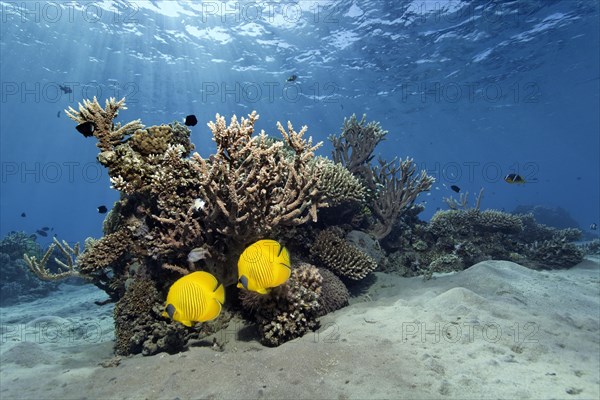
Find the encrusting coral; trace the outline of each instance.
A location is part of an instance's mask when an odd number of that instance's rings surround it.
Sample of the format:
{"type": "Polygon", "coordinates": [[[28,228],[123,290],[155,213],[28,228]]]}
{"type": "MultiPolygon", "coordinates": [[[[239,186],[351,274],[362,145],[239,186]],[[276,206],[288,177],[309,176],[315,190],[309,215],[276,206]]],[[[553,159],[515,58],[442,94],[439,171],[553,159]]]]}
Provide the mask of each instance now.
{"type": "Polygon", "coordinates": [[[119,231],[108,234],[101,238],[86,246],[86,251],[77,258],[78,268],[81,274],[90,275],[99,270],[103,270],[119,263],[120,258],[128,256],[128,247],[131,242],[131,233],[124,229],[120,229],[119,231]]]}
{"type": "Polygon", "coordinates": [[[182,350],[187,342],[187,333],[185,328],[178,324],[171,324],[159,318],[160,314],[158,308],[162,303],[161,297],[150,278],[140,278],[131,282],[120,301],[116,305],[114,310],[115,326],[115,354],[120,355],[125,355],[141,353],[145,355],[151,355],[160,351],[164,351],[172,354],[182,350]]]}

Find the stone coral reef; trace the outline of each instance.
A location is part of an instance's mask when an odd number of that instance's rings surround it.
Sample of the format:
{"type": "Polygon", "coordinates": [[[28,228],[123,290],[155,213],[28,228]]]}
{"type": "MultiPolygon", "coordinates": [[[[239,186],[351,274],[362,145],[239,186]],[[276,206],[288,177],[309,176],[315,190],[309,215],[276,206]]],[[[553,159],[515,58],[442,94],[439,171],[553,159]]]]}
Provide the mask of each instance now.
{"type": "Polygon", "coordinates": [[[431,275],[437,272],[459,271],[484,260],[509,260],[533,269],[546,269],[569,268],[582,261],[586,250],[572,242],[581,238],[581,230],[573,228],[559,229],[537,223],[532,214],[513,214],[495,210],[480,210],[481,191],[473,208],[469,208],[465,195],[460,203],[452,199],[446,199],[450,209],[436,212],[428,223],[419,221],[415,212],[407,213],[400,218],[392,235],[388,236],[382,244],[388,254],[382,266],[382,270],[395,272],[404,276],[431,275]]]}
{"type": "Polygon", "coordinates": [[[256,111],[238,120],[234,115],[229,122],[219,114],[209,126],[217,151],[206,158],[194,152],[188,127],[178,123],[145,128],[138,119],[123,125],[113,121],[125,106],[124,100],[108,99],[103,108],[95,98],[67,111],[67,115],[79,124],[93,124],[99,152],[98,161],[107,168],[112,186],[122,195],[105,219],[103,238],[86,240],[83,251],[54,243],[62,252],[61,272],[48,270],[49,255],[25,258],[29,266],[39,277],[50,279],[73,275],[83,277],[102,288],[115,303],[116,353],[124,355],[182,351],[192,339],[199,339],[225,326],[233,314],[239,311],[256,326],[264,345],[275,346],[318,328],[318,317],[347,305],[349,296],[347,285],[360,281],[377,268],[412,275],[465,268],[477,259],[496,258],[512,259],[525,257],[533,267],[551,266],[555,256],[574,264],[581,253],[569,245],[576,232],[557,231],[537,225],[530,216],[514,216],[494,211],[454,210],[438,213],[429,225],[417,219],[422,207],[414,204],[418,194],[429,190],[434,180],[423,171],[417,171],[412,159],[373,162],[375,148],[388,134],[377,123],[351,117],[345,120],[340,134],[330,136],[334,149],[331,159],[314,155],[321,144],[305,138],[306,126],[297,132],[289,121],[286,127],[278,123],[279,139],[254,130],[259,117],[256,111]],[[187,328],[161,316],[168,288],[181,276],[196,270],[208,271],[227,287],[226,309],[217,320],[187,328]],[[282,242],[292,253],[292,273],[288,282],[263,296],[235,289],[237,260],[246,246],[265,237],[282,242]]]}

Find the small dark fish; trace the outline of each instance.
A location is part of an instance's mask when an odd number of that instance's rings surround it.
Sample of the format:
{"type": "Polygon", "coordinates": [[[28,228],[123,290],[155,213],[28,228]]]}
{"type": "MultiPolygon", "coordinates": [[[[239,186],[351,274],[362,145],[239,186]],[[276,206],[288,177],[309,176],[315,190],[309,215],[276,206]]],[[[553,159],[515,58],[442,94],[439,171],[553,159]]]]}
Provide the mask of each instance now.
{"type": "Polygon", "coordinates": [[[60,113],[61,113],[60,109],[57,113],[57,118],[60,118],[60,113]]]}
{"type": "Polygon", "coordinates": [[[290,76],[289,76],[286,81],[288,82],[292,82],[296,81],[298,77],[296,77],[298,76],[294,74],[290,76]]]}
{"type": "Polygon", "coordinates": [[[593,231],[597,230],[597,225],[596,223],[592,223],[590,226],[590,230],[594,230],[593,231]]]}
{"type": "Polygon", "coordinates": [[[59,85],[59,88],[66,94],[72,93],[72,89],[71,88],[67,86],[59,85]]]}
{"type": "Polygon", "coordinates": [[[76,126],[76,130],[80,133],[85,137],[88,137],[93,136],[94,130],[95,132],[96,127],[94,123],[90,121],[88,121],[83,123],[76,126]]]}
{"type": "Polygon", "coordinates": [[[509,174],[503,179],[508,183],[511,184],[522,184],[526,182],[520,175],[513,173],[509,174]]]}
{"type": "Polygon", "coordinates": [[[187,126],[195,126],[198,122],[198,121],[195,115],[187,115],[184,120],[184,124],[187,126]]]}
{"type": "Polygon", "coordinates": [[[35,234],[31,234],[29,237],[30,239],[35,240],[37,239],[37,235],[35,234]]]}
{"type": "Polygon", "coordinates": [[[102,214],[106,213],[108,211],[106,206],[104,205],[102,205],[97,207],[99,213],[102,214]]]}
{"type": "Polygon", "coordinates": [[[51,228],[47,227],[42,227],[41,230],[46,231],[47,231],[51,228]]]}
{"type": "Polygon", "coordinates": [[[457,193],[459,193],[461,189],[457,186],[456,185],[452,185],[450,186],[451,190],[452,190],[457,193]]]}
{"type": "Polygon", "coordinates": [[[46,237],[47,237],[48,234],[46,234],[48,233],[42,230],[36,230],[36,233],[41,236],[46,237]]]}
{"type": "Polygon", "coordinates": [[[579,176],[575,178],[578,180],[581,180],[582,178],[583,177],[579,176]]]}
{"type": "Polygon", "coordinates": [[[22,212],[21,215],[21,217],[25,218],[26,217],[26,213],[24,212],[22,212]]]}

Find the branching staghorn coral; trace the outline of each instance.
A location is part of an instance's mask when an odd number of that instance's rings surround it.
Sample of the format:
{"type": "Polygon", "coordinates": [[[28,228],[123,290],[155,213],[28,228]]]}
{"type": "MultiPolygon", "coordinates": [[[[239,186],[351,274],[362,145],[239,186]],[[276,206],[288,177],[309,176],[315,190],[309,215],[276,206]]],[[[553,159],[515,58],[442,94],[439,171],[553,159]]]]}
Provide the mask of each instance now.
{"type": "Polygon", "coordinates": [[[39,261],[36,256],[23,255],[25,261],[32,272],[39,278],[46,281],[55,281],[64,279],[70,277],[80,277],[87,278],[86,274],[82,274],[76,263],[76,260],[79,255],[79,243],[77,243],[72,247],[65,241],[60,242],[54,236],[53,241],[39,261]],[[64,262],[55,257],[55,262],[65,270],[64,271],[53,273],[46,267],[49,260],[54,251],[55,248],[58,248],[65,258],[64,262]]]}
{"type": "Polygon", "coordinates": [[[367,190],[371,209],[377,221],[371,231],[379,239],[385,238],[391,231],[399,217],[412,206],[418,194],[424,191],[428,191],[434,181],[433,177],[427,175],[425,170],[415,177],[416,167],[412,159],[400,160],[397,165],[395,160],[389,162],[379,159],[379,165],[374,167],[369,164],[374,157],[373,152],[378,143],[384,139],[387,131],[382,130],[378,122],[366,123],[366,114],[359,122],[354,114],[350,119],[345,119],[341,135],[328,137],[333,142],[334,149],[332,156],[333,160],[346,168],[360,180],[367,190]]]}
{"type": "MultiPolygon", "coordinates": [[[[444,197],[443,200],[448,206],[452,210],[460,210],[458,209],[466,210],[470,208],[468,204],[469,198],[469,191],[464,193],[460,193],[458,202],[451,196],[448,198],[444,197]]],[[[475,199],[474,208],[475,210],[479,210],[481,206],[481,201],[483,197],[483,190],[485,189],[481,188],[479,193],[475,199]]]]}
{"type": "Polygon", "coordinates": [[[373,167],[372,170],[373,181],[376,187],[375,197],[373,205],[373,211],[377,221],[372,232],[377,239],[383,239],[390,233],[395,223],[402,213],[411,207],[419,193],[429,190],[435,179],[429,175],[423,170],[415,177],[416,167],[411,158],[407,158],[396,163],[396,159],[389,163],[379,158],[379,166],[373,167]]]}
{"type": "Polygon", "coordinates": [[[120,124],[114,125],[113,121],[118,114],[119,109],[126,109],[124,97],[118,101],[114,98],[110,98],[106,100],[104,110],[100,105],[95,96],[92,101],[88,100],[83,100],[83,104],[79,104],[79,109],[78,111],[71,107],[64,111],[68,117],[80,124],[90,122],[94,124],[93,134],[98,140],[97,146],[103,151],[111,151],[116,146],[120,144],[126,136],[134,132],[138,129],[144,129],[139,119],[132,121],[120,127],[120,124]]]}
{"type": "Polygon", "coordinates": [[[315,151],[322,143],[313,146],[311,137],[307,140],[303,139],[306,127],[297,133],[289,122],[287,131],[278,123],[278,128],[288,146],[293,149],[295,156],[287,157],[281,150],[283,142],[269,141],[263,130],[259,135],[252,136],[258,115],[254,112],[239,122],[234,115],[227,127],[225,118],[217,114],[216,121],[209,123],[218,151],[208,160],[195,153],[192,157],[193,166],[201,180],[201,192],[200,197],[207,205],[201,210],[205,216],[204,220],[208,228],[221,234],[234,237],[239,241],[247,241],[267,234],[278,225],[287,226],[295,226],[317,218],[317,208],[325,206],[318,191],[318,185],[323,163],[313,161],[315,151]]]}
{"type": "MultiPolygon", "coordinates": [[[[341,165],[315,157],[315,151],[321,144],[305,138],[306,126],[297,132],[291,124],[277,126],[283,140],[274,140],[263,132],[255,133],[256,112],[238,120],[234,115],[229,122],[217,113],[215,121],[208,124],[217,148],[216,153],[205,158],[196,153],[189,156],[192,149],[189,129],[177,123],[146,128],[138,120],[122,126],[113,122],[119,110],[124,108],[124,100],[109,99],[103,109],[95,99],[79,105],[79,111],[69,108],[68,115],[82,126],[77,129],[86,136],[93,134],[98,140],[99,162],[107,167],[112,186],[121,192],[103,238],[87,245],[73,266],[82,273],[89,274],[94,283],[105,290],[117,304],[116,324],[123,354],[142,352],[150,354],[163,348],[164,341],[170,336],[180,348],[187,340],[177,332],[168,332],[172,324],[160,318],[160,309],[169,286],[179,277],[195,270],[209,271],[225,286],[235,280],[235,264],[243,248],[251,242],[263,237],[288,238],[301,228],[290,229],[317,219],[318,208],[338,205],[348,200],[362,203],[368,189],[380,214],[373,213],[378,220],[389,218],[391,226],[402,212],[412,205],[419,190],[425,190],[428,176],[417,177],[411,160],[386,164],[381,176],[369,167],[373,150],[386,133],[378,125],[353,118],[345,122],[345,136],[338,141],[341,165]],[[146,317],[135,319],[136,308],[148,293],[153,301],[145,303],[146,317]],[[400,207],[388,208],[387,202],[399,200],[400,207]],[[137,326],[136,334],[129,335],[132,323],[137,326]]],[[[321,307],[318,301],[323,278],[314,267],[296,268],[287,284],[272,290],[271,305],[259,313],[264,342],[275,346],[315,328],[321,307]]],[[[338,268],[337,273],[352,279],[361,279],[376,267],[377,263],[357,248],[338,238],[351,250],[342,258],[336,257],[340,247],[331,246],[325,259],[338,268]]],[[[345,304],[342,286],[333,299],[331,309],[345,304]]],[[[306,224],[305,234],[320,229],[318,224],[306,224]]],[[[299,246],[299,250],[308,253],[308,246],[299,246]]]]}
{"type": "Polygon", "coordinates": [[[366,123],[366,113],[359,122],[354,113],[349,119],[345,119],[340,136],[331,135],[329,139],[332,143],[334,147],[332,154],[333,162],[340,163],[352,173],[359,176],[364,176],[365,172],[374,156],[373,152],[378,143],[382,141],[388,132],[380,128],[379,123],[374,121],[366,123]]]}

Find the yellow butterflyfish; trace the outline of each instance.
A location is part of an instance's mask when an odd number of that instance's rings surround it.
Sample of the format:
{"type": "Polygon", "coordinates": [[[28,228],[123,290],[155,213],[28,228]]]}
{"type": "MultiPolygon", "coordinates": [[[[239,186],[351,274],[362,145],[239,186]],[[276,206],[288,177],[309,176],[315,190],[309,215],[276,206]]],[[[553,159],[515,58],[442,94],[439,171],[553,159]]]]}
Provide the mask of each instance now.
{"type": "Polygon", "coordinates": [[[237,287],[256,292],[260,294],[266,294],[272,288],[284,284],[289,278],[291,273],[290,264],[290,258],[288,250],[275,240],[260,240],[246,248],[239,258],[238,265],[238,282],[237,287]]]}
{"type": "Polygon", "coordinates": [[[225,295],[223,285],[219,283],[215,277],[209,273],[204,271],[198,271],[189,274],[175,281],[169,290],[163,315],[181,323],[186,326],[190,327],[196,322],[204,322],[214,319],[220,314],[225,295]]]}

